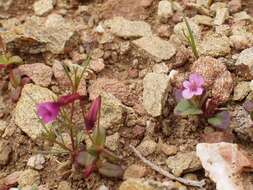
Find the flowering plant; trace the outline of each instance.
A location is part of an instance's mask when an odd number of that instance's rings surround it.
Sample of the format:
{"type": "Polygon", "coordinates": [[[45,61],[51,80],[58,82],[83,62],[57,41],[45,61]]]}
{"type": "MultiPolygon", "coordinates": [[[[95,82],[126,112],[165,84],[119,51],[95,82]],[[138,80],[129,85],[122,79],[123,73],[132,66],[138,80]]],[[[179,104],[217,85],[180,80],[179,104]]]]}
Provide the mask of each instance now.
{"type": "Polygon", "coordinates": [[[185,116],[196,115],[201,116],[199,120],[206,122],[215,127],[222,129],[226,129],[229,125],[230,121],[230,117],[228,112],[224,110],[220,112],[217,111],[222,110],[216,107],[216,105],[212,105],[212,102],[204,88],[204,80],[202,76],[196,73],[194,73],[189,76],[189,80],[185,80],[182,85],[182,89],[178,89],[175,91],[176,101],[178,102],[176,108],[175,106],[174,113],[177,115],[185,116]]]}
{"type": "MultiPolygon", "coordinates": [[[[66,153],[70,156],[69,165],[69,170],[64,173],[71,174],[72,170],[82,172],[83,176],[87,177],[93,173],[91,172],[97,171],[101,174],[110,177],[121,177],[123,173],[122,168],[117,164],[120,159],[116,155],[105,148],[106,130],[99,124],[100,117],[101,103],[102,101],[100,96],[93,101],[88,112],[85,115],[84,101],[85,97],[80,95],[77,90],[84,71],[80,74],[76,73],[73,81],[70,73],[66,73],[72,84],[72,93],[64,96],[60,96],[57,100],[53,101],[39,103],[36,107],[38,116],[45,130],[43,137],[50,142],[56,144],[63,150],[62,153],[66,153]],[[83,126],[79,128],[74,119],[74,117],[77,110],[77,105],[82,113],[83,126]],[[70,139],[70,143],[65,142],[62,134],[63,132],[67,133],[70,139]],[[85,135],[90,139],[91,145],[86,144],[83,138],[85,135]],[[52,124],[52,126],[48,128],[47,124],[52,124]]],[[[69,72],[66,68],[64,72],[69,72]]]]}

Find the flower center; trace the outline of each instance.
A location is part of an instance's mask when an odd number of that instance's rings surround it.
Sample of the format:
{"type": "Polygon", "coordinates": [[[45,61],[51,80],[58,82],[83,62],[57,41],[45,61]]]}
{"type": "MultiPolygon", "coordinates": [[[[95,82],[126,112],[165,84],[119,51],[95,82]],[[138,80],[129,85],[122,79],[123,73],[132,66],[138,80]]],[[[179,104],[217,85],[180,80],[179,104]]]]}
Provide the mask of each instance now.
{"type": "Polygon", "coordinates": [[[190,86],[190,90],[193,91],[197,91],[198,85],[194,82],[192,82],[190,86]]]}

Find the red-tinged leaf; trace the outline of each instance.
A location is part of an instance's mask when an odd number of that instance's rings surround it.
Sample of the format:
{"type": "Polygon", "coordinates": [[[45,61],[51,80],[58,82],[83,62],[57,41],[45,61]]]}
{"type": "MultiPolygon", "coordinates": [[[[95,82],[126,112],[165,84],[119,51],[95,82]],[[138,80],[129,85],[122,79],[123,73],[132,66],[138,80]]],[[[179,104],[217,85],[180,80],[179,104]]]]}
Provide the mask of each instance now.
{"type": "Polygon", "coordinates": [[[100,96],[96,98],[92,103],[89,111],[86,115],[85,120],[85,126],[86,130],[89,130],[87,131],[94,129],[98,114],[100,112],[101,106],[101,98],[100,96]]]}
{"type": "Polygon", "coordinates": [[[120,178],[122,177],[124,172],[122,168],[118,165],[112,164],[108,162],[104,162],[106,163],[102,163],[102,164],[98,169],[99,173],[107,177],[111,177],[120,178]]]}
{"type": "Polygon", "coordinates": [[[76,162],[80,165],[87,167],[91,165],[96,159],[96,157],[85,151],[81,151],[83,152],[79,152],[76,157],[76,162]]]}
{"type": "Polygon", "coordinates": [[[229,127],[230,121],[231,120],[230,117],[229,112],[225,111],[221,111],[223,112],[220,112],[213,117],[212,117],[208,119],[208,123],[215,127],[222,129],[225,129],[229,127]]]}
{"type": "Polygon", "coordinates": [[[93,164],[92,164],[88,166],[83,170],[83,174],[84,178],[85,178],[89,177],[96,168],[97,167],[93,164]]]}

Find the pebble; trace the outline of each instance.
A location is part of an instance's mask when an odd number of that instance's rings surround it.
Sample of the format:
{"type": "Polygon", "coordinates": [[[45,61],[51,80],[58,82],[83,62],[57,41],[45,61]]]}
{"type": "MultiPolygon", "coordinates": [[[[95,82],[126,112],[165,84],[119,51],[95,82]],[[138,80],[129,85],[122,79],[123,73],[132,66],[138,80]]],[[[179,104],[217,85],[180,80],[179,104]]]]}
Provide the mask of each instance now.
{"type": "Polygon", "coordinates": [[[147,156],[155,152],[155,151],[157,147],[157,143],[152,140],[144,140],[137,148],[137,149],[143,156],[147,156]]]}
{"type": "Polygon", "coordinates": [[[40,170],[44,168],[44,166],[43,166],[46,160],[45,159],[43,155],[42,154],[39,154],[35,155],[29,158],[28,163],[27,161],[27,166],[28,166],[34,169],[40,170]]]}
{"type": "Polygon", "coordinates": [[[120,185],[119,190],[158,190],[154,188],[148,184],[146,184],[143,180],[137,179],[130,179],[132,178],[129,179],[125,181],[120,185]]]}
{"type": "Polygon", "coordinates": [[[59,184],[57,189],[60,190],[72,190],[71,186],[70,185],[67,181],[61,181],[59,184]]]}
{"type": "Polygon", "coordinates": [[[161,22],[162,22],[166,23],[169,17],[171,17],[173,14],[172,4],[171,2],[166,0],[163,0],[159,2],[158,7],[158,17],[160,21],[161,22]]]}
{"type": "Polygon", "coordinates": [[[250,82],[243,81],[243,82],[238,83],[236,87],[235,85],[234,92],[233,100],[238,101],[240,101],[244,99],[249,93],[251,91],[250,86],[250,82]]]}
{"type": "Polygon", "coordinates": [[[12,151],[12,149],[8,141],[4,140],[5,139],[1,139],[0,142],[0,166],[4,166],[5,165],[9,162],[11,153],[12,151]]]}
{"type": "Polygon", "coordinates": [[[134,164],[132,165],[131,165],[126,169],[124,174],[123,179],[126,179],[124,180],[131,178],[140,178],[144,177],[147,173],[147,168],[140,165],[134,164]]]}
{"type": "Polygon", "coordinates": [[[113,151],[117,150],[119,146],[119,140],[120,136],[118,132],[117,132],[112,135],[106,137],[106,139],[105,146],[109,149],[113,151]]]}
{"type": "Polygon", "coordinates": [[[241,52],[235,64],[238,65],[239,65],[243,64],[248,66],[252,74],[253,74],[253,47],[246,49],[241,52]]]}
{"type": "Polygon", "coordinates": [[[54,4],[54,0],[39,0],[35,2],[33,6],[34,11],[36,15],[41,16],[45,15],[51,11],[53,10],[54,4]]]}
{"type": "Polygon", "coordinates": [[[40,183],[40,177],[39,172],[31,169],[26,169],[28,170],[24,170],[20,176],[18,180],[19,187],[18,185],[18,187],[22,189],[22,188],[26,186],[39,185],[40,183]]]}

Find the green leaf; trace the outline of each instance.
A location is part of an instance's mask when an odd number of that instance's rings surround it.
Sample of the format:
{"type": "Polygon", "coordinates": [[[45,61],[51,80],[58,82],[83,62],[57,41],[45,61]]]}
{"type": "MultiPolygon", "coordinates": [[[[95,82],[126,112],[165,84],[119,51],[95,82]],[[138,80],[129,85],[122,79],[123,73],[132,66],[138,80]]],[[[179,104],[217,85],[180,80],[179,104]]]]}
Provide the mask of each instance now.
{"type": "Polygon", "coordinates": [[[8,63],[9,64],[14,64],[14,63],[18,64],[23,62],[23,60],[18,56],[13,56],[9,58],[8,63]]]}
{"type": "Polygon", "coordinates": [[[180,101],[177,105],[174,110],[174,113],[177,115],[185,116],[192,115],[198,115],[203,113],[202,110],[201,110],[195,105],[191,102],[192,101],[187,100],[184,99],[180,101]]]}
{"type": "Polygon", "coordinates": [[[0,55],[0,64],[3,65],[7,65],[8,64],[8,60],[6,56],[4,55],[0,55]]]}
{"type": "Polygon", "coordinates": [[[93,135],[92,137],[94,142],[96,146],[101,146],[103,147],[105,143],[106,137],[106,132],[104,128],[102,127],[96,127],[94,131],[93,130],[93,135]]]}
{"type": "Polygon", "coordinates": [[[218,126],[222,124],[222,119],[220,117],[214,116],[216,117],[212,117],[208,119],[208,123],[212,125],[213,126],[218,126]]]}
{"type": "Polygon", "coordinates": [[[222,129],[227,129],[225,128],[229,127],[230,121],[231,119],[229,113],[230,112],[224,111],[217,113],[215,116],[208,119],[208,123],[215,127],[222,129]]]}
{"type": "Polygon", "coordinates": [[[76,157],[76,162],[81,165],[83,166],[87,166],[86,167],[92,164],[96,159],[97,158],[86,151],[82,151],[81,153],[80,151],[76,157]]]}
{"type": "Polygon", "coordinates": [[[122,176],[124,172],[122,168],[118,165],[112,164],[108,162],[104,162],[98,169],[99,173],[107,177],[114,177],[118,178],[122,177],[122,176]]]}

